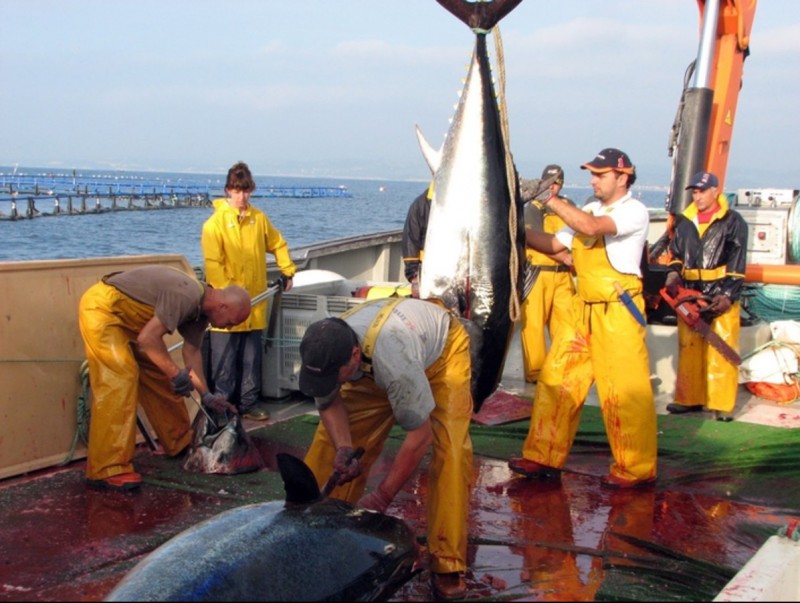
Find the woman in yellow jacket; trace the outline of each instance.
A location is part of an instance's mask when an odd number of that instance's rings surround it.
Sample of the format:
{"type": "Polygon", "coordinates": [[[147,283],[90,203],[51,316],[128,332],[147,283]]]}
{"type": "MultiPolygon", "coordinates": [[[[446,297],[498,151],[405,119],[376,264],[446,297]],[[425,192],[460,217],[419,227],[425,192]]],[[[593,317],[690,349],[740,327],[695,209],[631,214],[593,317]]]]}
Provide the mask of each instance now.
{"type": "MultiPolygon", "coordinates": [[[[278,229],[274,227],[264,212],[252,206],[248,200],[256,185],[249,168],[244,162],[238,162],[228,170],[225,188],[226,198],[213,200],[214,213],[203,225],[201,241],[204,259],[206,281],[216,289],[235,284],[244,287],[252,297],[265,292],[267,285],[266,253],[273,254],[281,272],[284,292],[290,290],[296,268],[290,257],[287,243],[278,229]]],[[[212,329],[210,336],[211,381],[215,392],[223,395],[236,406],[243,417],[258,420],[267,420],[270,414],[258,405],[261,390],[262,364],[261,334],[266,327],[267,304],[265,300],[254,305],[247,320],[231,329],[212,329]]]]}

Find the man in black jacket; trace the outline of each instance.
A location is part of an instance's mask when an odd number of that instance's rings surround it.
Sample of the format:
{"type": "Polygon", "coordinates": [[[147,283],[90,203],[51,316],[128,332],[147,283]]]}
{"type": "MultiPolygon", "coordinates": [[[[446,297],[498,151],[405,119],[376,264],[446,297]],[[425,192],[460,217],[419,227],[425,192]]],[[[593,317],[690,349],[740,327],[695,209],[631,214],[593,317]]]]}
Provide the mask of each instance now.
{"type": "MultiPolygon", "coordinates": [[[[726,195],[718,193],[718,179],[713,173],[699,171],[692,179],[687,189],[692,191],[693,201],[677,218],[670,246],[671,259],[665,285],[670,297],[676,297],[681,286],[697,291],[711,299],[710,307],[704,314],[712,329],[734,350],[739,350],[740,316],[740,297],[745,275],[748,227],[741,215],[729,207],[726,195]]],[[[725,358],[698,333],[692,330],[682,321],[678,321],[679,351],[677,380],[673,402],[667,405],[668,413],[679,414],[707,409],[713,411],[717,420],[732,421],[738,386],[738,368],[725,358]]]]}
{"type": "Polygon", "coordinates": [[[403,231],[402,244],[402,250],[405,269],[405,276],[412,286],[412,297],[419,298],[418,284],[420,267],[424,253],[425,239],[433,189],[432,182],[412,203],[409,207],[403,231]]]}

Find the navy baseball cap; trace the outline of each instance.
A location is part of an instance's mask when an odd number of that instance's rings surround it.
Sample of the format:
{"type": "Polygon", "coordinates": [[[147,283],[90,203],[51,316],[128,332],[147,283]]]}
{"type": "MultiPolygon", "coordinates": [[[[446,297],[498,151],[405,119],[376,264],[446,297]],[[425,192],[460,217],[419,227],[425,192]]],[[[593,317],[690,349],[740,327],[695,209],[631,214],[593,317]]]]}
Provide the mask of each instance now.
{"type": "Polygon", "coordinates": [[[619,149],[613,148],[607,148],[600,151],[593,160],[582,165],[580,169],[587,169],[593,172],[602,173],[613,170],[631,175],[635,173],[635,169],[628,155],[619,149]]]}
{"type": "Polygon", "coordinates": [[[716,176],[709,172],[701,172],[703,171],[697,173],[693,176],[690,184],[685,190],[695,189],[703,191],[713,187],[718,187],[718,180],[716,176]]]}
{"type": "Polygon", "coordinates": [[[541,179],[544,180],[552,179],[553,182],[559,184],[563,184],[564,180],[564,172],[560,165],[552,164],[545,167],[542,173],[541,179]]]}
{"type": "Polygon", "coordinates": [[[302,393],[308,396],[319,398],[328,396],[337,387],[339,371],[350,360],[354,346],[358,345],[357,336],[350,326],[340,318],[332,317],[320,320],[310,325],[307,329],[300,344],[301,366],[299,376],[299,386],[302,393]]]}

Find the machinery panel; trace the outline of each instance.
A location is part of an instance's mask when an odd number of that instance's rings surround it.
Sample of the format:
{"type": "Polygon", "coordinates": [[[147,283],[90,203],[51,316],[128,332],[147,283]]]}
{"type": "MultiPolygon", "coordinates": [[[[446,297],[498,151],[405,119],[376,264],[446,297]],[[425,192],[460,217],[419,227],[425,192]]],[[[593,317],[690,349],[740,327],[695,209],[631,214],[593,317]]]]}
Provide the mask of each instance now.
{"type": "Polygon", "coordinates": [[[751,264],[786,264],[789,208],[765,208],[735,207],[736,211],[742,215],[748,225],[747,262],[751,264]]]}

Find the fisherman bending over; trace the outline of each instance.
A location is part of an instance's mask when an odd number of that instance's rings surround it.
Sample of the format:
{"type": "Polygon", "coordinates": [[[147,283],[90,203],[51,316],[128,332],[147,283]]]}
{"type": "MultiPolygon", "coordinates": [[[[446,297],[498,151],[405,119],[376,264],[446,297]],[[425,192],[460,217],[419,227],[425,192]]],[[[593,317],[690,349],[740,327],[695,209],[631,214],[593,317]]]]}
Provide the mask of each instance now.
{"type": "Polygon", "coordinates": [[[88,361],[92,398],[86,477],[88,486],[118,490],[131,490],[141,486],[142,476],[135,471],[132,462],[135,450],[137,404],[141,404],[167,456],[177,456],[191,443],[192,433],[187,409],[183,398],[196,389],[201,395],[203,405],[216,412],[237,411],[224,397],[209,393],[203,372],[201,346],[204,333],[209,323],[216,327],[226,328],[241,323],[250,314],[250,298],[246,290],[236,285],[218,290],[175,268],[164,266],[147,266],[106,275],[82,295],[79,306],[79,325],[88,361]],[[185,369],[175,364],[162,338],[177,329],[184,339],[182,352],[185,369]]]}
{"type": "Polygon", "coordinates": [[[341,474],[334,496],[382,513],[410,478],[432,444],[433,448],[428,474],[427,526],[434,596],[443,599],[460,599],[466,594],[467,512],[472,466],[472,443],[468,432],[473,406],[470,383],[471,369],[468,334],[459,321],[435,303],[408,298],[394,298],[365,303],[337,318],[327,318],[309,325],[300,346],[302,361],[299,384],[303,393],[314,398],[322,420],[305,459],[321,486],[334,469],[341,474]],[[376,489],[362,498],[370,468],[381,453],[385,441],[395,423],[407,432],[391,467],[376,489]],[[351,460],[354,447],[366,449],[362,460],[351,460]]]}

